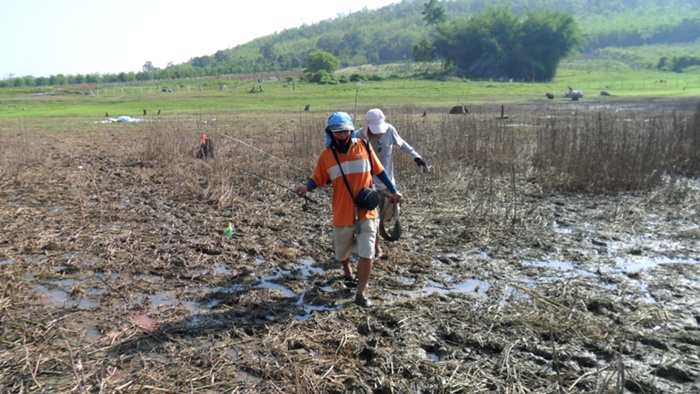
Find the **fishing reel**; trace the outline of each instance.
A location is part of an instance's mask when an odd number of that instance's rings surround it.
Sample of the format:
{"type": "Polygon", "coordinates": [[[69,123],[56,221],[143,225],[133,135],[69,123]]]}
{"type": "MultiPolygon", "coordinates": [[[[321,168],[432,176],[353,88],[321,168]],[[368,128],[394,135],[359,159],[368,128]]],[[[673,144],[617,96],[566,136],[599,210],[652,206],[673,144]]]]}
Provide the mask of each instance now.
{"type": "Polygon", "coordinates": [[[301,207],[303,212],[306,212],[312,209],[309,203],[310,202],[317,203],[315,200],[307,196],[303,196],[304,200],[304,201],[301,207]]]}

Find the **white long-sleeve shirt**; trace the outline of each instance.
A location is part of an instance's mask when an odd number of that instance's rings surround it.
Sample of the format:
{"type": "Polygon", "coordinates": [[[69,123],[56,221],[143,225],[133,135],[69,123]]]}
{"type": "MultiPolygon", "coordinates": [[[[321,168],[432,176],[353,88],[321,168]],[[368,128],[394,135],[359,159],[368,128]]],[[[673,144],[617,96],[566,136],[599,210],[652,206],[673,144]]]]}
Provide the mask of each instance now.
{"type": "MultiPolygon", "coordinates": [[[[367,139],[370,143],[374,151],[392,182],[396,185],[393,172],[393,165],[392,154],[395,146],[410,155],[412,159],[421,157],[398,133],[394,125],[388,124],[388,129],[386,133],[377,135],[373,133],[373,137],[369,138],[366,125],[356,132],[356,138],[367,139]]],[[[387,187],[375,176],[373,180],[376,189],[382,190],[387,187]]]]}

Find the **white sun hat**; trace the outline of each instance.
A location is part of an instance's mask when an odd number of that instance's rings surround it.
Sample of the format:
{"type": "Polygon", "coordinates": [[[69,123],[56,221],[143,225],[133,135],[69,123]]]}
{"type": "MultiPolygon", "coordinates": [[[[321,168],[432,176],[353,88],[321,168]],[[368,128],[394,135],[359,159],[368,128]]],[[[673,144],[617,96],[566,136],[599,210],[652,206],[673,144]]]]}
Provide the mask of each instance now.
{"type": "Polygon", "coordinates": [[[388,130],[389,126],[385,121],[385,116],[381,109],[370,109],[367,113],[365,117],[369,131],[376,134],[384,134],[388,130]]]}

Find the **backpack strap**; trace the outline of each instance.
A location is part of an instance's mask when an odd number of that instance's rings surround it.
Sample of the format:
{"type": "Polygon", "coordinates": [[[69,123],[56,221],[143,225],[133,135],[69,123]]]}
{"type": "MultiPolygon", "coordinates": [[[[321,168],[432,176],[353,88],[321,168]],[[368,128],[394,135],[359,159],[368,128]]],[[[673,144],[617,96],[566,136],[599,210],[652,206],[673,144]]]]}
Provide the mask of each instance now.
{"type": "Polygon", "coordinates": [[[367,139],[362,139],[361,141],[363,142],[366,148],[368,153],[368,157],[370,164],[371,172],[370,170],[370,175],[373,176],[374,176],[373,171],[373,166],[371,156],[372,149],[367,139]]]}
{"type": "MultiPolygon", "coordinates": [[[[332,151],[344,180],[347,188],[354,202],[355,196],[343,171],[337,152],[334,147],[331,147],[332,151]]],[[[371,147],[366,139],[361,139],[367,150],[368,154],[368,159],[370,163],[370,169],[371,167],[370,175],[373,176],[373,166],[372,162],[371,153],[372,152],[371,147]]]]}

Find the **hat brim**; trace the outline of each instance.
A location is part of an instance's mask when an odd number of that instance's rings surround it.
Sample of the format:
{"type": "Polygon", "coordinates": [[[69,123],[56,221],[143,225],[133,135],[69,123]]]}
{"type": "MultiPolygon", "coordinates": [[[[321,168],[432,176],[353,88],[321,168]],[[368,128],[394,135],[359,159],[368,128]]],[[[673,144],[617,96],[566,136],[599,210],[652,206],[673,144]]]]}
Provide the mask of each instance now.
{"type": "Polygon", "coordinates": [[[355,130],[353,125],[345,124],[336,124],[334,125],[330,125],[325,129],[328,131],[333,133],[337,132],[346,131],[353,131],[355,130]]]}
{"type": "Polygon", "coordinates": [[[385,123],[369,123],[368,126],[369,131],[375,134],[382,134],[386,133],[389,127],[389,124],[385,123]]]}

